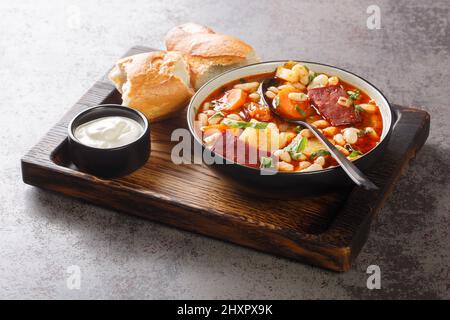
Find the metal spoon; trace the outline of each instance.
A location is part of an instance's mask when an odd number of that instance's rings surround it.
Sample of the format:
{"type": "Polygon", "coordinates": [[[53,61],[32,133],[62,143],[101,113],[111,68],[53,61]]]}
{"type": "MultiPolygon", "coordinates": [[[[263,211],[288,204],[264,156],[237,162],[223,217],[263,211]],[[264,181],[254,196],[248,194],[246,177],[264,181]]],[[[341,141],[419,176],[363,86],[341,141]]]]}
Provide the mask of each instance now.
{"type": "Polygon", "coordinates": [[[304,121],[287,118],[281,115],[277,112],[276,108],[273,103],[268,103],[265,97],[265,93],[273,80],[274,79],[264,79],[261,83],[258,89],[259,95],[260,93],[261,101],[269,107],[273,113],[283,120],[287,122],[294,123],[303,127],[307,128],[312,131],[315,136],[325,145],[328,150],[336,160],[341,166],[349,177],[359,186],[367,190],[377,190],[378,188],[375,184],[371,182],[368,178],[329,141],[316,127],[304,121]]]}

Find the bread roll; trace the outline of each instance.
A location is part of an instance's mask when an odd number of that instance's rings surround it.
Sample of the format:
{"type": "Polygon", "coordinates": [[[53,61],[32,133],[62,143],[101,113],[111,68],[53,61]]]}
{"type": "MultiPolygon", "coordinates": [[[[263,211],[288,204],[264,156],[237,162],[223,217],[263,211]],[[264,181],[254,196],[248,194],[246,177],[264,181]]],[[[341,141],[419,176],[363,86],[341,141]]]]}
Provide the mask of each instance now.
{"type": "Polygon", "coordinates": [[[182,53],[176,52],[168,52],[160,51],[158,52],[142,53],[119,60],[109,74],[109,78],[113,81],[117,89],[122,95],[123,105],[128,106],[143,112],[150,121],[155,122],[169,117],[185,106],[194,93],[190,85],[190,77],[189,66],[186,57],[182,53]]]}
{"type": "Polygon", "coordinates": [[[191,83],[196,90],[209,80],[229,69],[253,63],[260,61],[252,47],[237,38],[230,36],[216,33],[208,27],[192,23],[188,23],[175,27],[169,31],[165,38],[165,43],[167,50],[173,50],[182,52],[188,55],[189,62],[191,73],[191,83]]]}

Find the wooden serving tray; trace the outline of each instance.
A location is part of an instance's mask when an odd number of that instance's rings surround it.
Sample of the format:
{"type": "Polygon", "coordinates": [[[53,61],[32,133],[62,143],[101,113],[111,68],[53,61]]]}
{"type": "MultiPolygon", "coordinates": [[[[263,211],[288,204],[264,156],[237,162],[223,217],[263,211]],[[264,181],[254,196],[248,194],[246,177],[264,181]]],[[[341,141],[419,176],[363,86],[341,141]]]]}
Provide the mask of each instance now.
{"type": "MultiPolygon", "coordinates": [[[[342,188],[317,194],[300,194],[294,190],[288,191],[266,192],[232,184],[205,165],[175,165],[170,158],[171,149],[175,142],[170,142],[170,135],[174,129],[182,127],[187,128],[185,112],[180,112],[180,117],[151,125],[152,151],[148,163],[137,171],[123,178],[106,180],[78,171],[68,157],[67,128],[69,121],[79,112],[89,107],[104,103],[121,103],[120,95],[105,76],[92,87],[45,136],[42,140],[22,158],[22,174],[25,183],[65,194],[88,202],[241,245],[302,261],[336,271],[347,271],[367,239],[371,222],[404,169],[428,138],[430,119],[428,113],[417,109],[395,106],[395,111],[398,118],[385,154],[381,161],[367,174],[380,188],[378,192],[371,192],[355,188],[342,188]]],[[[134,54],[153,50],[145,47],[133,47],[126,55],[134,54]]]]}

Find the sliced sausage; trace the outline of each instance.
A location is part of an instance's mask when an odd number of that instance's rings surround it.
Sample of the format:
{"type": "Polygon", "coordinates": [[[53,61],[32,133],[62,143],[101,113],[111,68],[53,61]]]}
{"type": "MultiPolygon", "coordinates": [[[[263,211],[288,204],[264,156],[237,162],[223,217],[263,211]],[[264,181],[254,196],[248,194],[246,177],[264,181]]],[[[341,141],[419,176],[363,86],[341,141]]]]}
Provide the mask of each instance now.
{"type": "Polygon", "coordinates": [[[270,156],[270,152],[262,150],[249,145],[246,143],[240,140],[234,135],[227,130],[222,135],[214,144],[211,149],[211,150],[225,158],[234,162],[237,163],[252,167],[259,167],[260,163],[260,158],[263,156],[270,156]]]}
{"type": "Polygon", "coordinates": [[[348,95],[340,85],[333,85],[319,88],[308,89],[308,95],[311,101],[321,115],[322,115],[334,126],[347,125],[357,123],[361,121],[361,118],[359,114],[353,106],[346,107],[337,103],[340,97],[348,98],[348,95]]]}

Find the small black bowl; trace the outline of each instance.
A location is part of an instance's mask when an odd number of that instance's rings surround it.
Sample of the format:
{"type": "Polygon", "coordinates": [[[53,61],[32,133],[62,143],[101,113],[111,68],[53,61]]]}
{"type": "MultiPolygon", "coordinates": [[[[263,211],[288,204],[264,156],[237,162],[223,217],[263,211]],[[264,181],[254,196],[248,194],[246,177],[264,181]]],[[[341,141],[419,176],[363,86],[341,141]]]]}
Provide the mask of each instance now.
{"type": "Polygon", "coordinates": [[[147,162],[150,154],[150,126],[147,119],[141,112],[121,105],[109,104],[104,104],[93,107],[83,111],[76,116],[70,123],[68,127],[68,137],[70,156],[74,164],[81,170],[101,177],[108,178],[122,176],[134,171],[147,162]],[[120,116],[129,118],[138,122],[144,129],[142,135],[136,140],[126,145],[113,148],[98,148],[89,146],[82,143],[74,136],[75,129],[79,126],[90,121],[100,118],[110,116],[120,116]]]}

